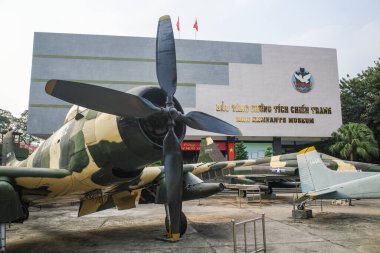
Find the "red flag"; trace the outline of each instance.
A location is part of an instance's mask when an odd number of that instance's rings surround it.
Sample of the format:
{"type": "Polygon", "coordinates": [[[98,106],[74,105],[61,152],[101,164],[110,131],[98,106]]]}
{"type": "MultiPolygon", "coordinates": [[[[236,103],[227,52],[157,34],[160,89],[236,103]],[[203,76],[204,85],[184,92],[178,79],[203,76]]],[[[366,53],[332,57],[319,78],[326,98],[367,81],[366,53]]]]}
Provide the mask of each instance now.
{"type": "Polygon", "coordinates": [[[195,28],[198,33],[198,23],[196,18],[194,25],[193,26],[194,30],[195,28]]]}
{"type": "Polygon", "coordinates": [[[178,19],[176,25],[178,31],[180,31],[180,20],[178,15],[178,19]]]}

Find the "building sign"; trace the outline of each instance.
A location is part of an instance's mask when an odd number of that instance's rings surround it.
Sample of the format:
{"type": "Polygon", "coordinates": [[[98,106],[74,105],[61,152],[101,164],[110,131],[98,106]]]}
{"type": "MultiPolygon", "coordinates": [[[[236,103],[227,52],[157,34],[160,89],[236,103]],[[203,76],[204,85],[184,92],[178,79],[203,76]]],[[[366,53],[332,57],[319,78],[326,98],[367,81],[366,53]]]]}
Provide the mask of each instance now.
{"type": "MultiPolygon", "coordinates": [[[[181,145],[181,149],[184,151],[199,151],[200,149],[200,142],[183,142],[181,145]]],[[[219,150],[224,151],[228,150],[227,149],[227,146],[225,142],[215,142],[215,143],[219,150]]]]}
{"type": "Polygon", "coordinates": [[[300,68],[298,72],[297,70],[294,74],[293,72],[292,81],[293,86],[298,92],[305,93],[306,93],[312,90],[314,84],[314,80],[311,74],[304,68],[300,68]]]}
{"type": "Polygon", "coordinates": [[[216,104],[216,112],[228,112],[239,113],[239,115],[235,117],[235,121],[239,123],[274,123],[283,124],[287,123],[294,124],[314,124],[315,122],[313,115],[332,115],[332,108],[328,106],[316,107],[318,106],[309,106],[303,105],[299,106],[281,105],[282,104],[274,105],[266,105],[262,104],[258,105],[240,104],[227,104],[223,102],[216,104]],[[256,113],[260,113],[260,116],[255,116],[243,115],[246,114],[254,114],[256,113]],[[282,114],[281,116],[277,117],[272,113],[277,114],[282,114]],[[269,116],[264,116],[261,114],[272,114],[269,116]],[[283,114],[289,114],[289,116],[283,116],[283,114]]]}

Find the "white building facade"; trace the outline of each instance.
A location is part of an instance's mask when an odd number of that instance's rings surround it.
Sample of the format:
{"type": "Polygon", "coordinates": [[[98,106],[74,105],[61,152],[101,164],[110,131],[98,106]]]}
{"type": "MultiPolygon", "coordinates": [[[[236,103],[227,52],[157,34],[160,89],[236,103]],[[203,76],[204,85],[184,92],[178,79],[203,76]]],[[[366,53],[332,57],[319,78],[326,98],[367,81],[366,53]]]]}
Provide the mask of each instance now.
{"type": "MultiPolygon", "coordinates": [[[[186,111],[201,111],[218,117],[236,126],[242,131],[243,135],[235,138],[195,130],[188,128],[186,140],[187,150],[196,150],[201,137],[211,136],[220,143],[221,149],[227,151],[228,145],[238,139],[246,142],[250,158],[263,156],[263,146],[272,145],[278,154],[282,146],[322,140],[329,137],[342,123],[336,49],[229,42],[186,40],[176,40],[178,79],[178,87],[176,96],[186,111]]],[[[44,86],[47,80],[52,79],[74,80],[103,86],[118,90],[126,91],[134,87],[144,85],[158,85],[155,70],[155,38],[45,33],[35,33],[30,91],[28,132],[45,138],[60,127],[71,105],[65,102],[49,96],[44,91],[44,86]]]]}

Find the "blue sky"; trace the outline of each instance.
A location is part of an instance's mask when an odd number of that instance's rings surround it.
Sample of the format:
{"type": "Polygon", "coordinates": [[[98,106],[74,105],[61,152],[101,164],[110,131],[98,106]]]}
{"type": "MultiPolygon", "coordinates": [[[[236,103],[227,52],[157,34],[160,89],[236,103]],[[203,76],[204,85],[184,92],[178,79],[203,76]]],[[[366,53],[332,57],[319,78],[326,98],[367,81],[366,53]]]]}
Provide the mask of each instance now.
{"type": "Polygon", "coordinates": [[[132,36],[155,37],[158,17],[168,13],[175,21],[179,15],[181,22],[181,39],[194,39],[193,22],[198,17],[199,29],[197,39],[208,40],[293,45],[337,48],[339,76],[343,77],[347,74],[354,76],[362,70],[373,65],[373,61],[380,57],[380,1],[376,0],[246,0],[155,0],[67,0],[63,1],[45,0],[0,0],[0,24],[1,28],[0,51],[1,94],[8,94],[0,98],[0,108],[9,110],[18,117],[28,107],[33,41],[33,32],[56,32],[132,36]]]}

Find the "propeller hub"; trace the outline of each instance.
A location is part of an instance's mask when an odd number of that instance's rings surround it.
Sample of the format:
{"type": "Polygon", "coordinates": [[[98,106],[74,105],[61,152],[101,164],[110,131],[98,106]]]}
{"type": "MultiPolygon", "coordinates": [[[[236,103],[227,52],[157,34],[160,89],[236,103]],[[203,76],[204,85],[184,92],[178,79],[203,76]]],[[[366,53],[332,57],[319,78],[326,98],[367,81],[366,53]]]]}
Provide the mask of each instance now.
{"type": "Polygon", "coordinates": [[[180,116],[180,112],[178,112],[178,110],[176,108],[172,107],[173,108],[169,108],[168,112],[170,119],[174,121],[180,116]]]}
{"type": "MultiPolygon", "coordinates": [[[[141,97],[149,101],[153,104],[161,109],[161,113],[157,113],[151,116],[146,118],[142,118],[138,119],[141,128],[143,132],[149,140],[159,147],[162,148],[164,138],[169,129],[169,119],[176,119],[179,115],[183,113],[183,109],[177,99],[173,97],[171,101],[172,101],[172,107],[168,108],[167,105],[168,100],[165,92],[161,89],[157,87],[151,86],[146,86],[142,87],[137,87],[127,92],[141,97]]],[[[176,122],[174,126],[174,131],[179,140],[182,141],[185,135],[186,127],[184,123],[180,122],[176,122]]]]}

